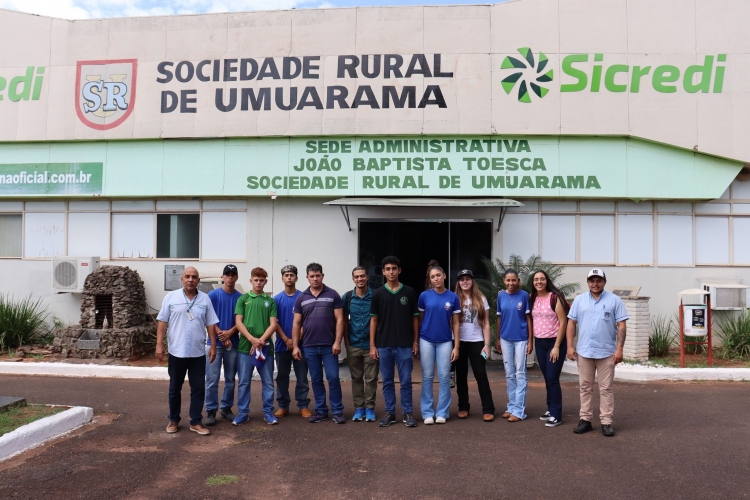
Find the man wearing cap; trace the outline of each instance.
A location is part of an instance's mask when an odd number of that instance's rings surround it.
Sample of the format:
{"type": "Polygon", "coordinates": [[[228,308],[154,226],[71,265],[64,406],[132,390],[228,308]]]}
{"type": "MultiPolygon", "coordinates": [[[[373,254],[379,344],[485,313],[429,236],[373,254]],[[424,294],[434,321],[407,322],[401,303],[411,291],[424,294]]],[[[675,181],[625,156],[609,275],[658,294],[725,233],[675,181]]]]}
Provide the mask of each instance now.
{"type": "MultiPolygon", "coordinates": [[[[239,339],[238,331],[235,322],[235,307],[241,293],[234,288],[238,277],[238,271],[235,265],[229,264],[224,267],[222,275],[223,287],[209,291],[208,296],[219,319],[217,332],[216,353],[216,362],[206,364],[206,393],[205,404],[207,415],[205,425],[210,426],[216,425],[216,413],[219,408],[221,417],[231,422],[235,417],[231,410],[234,403],[235,380],[237,372],[237,350],[239,339]],[[218,398],[218,388],[222,364],[224,371],[224,388],[220,406],[218,398]]],[[[207,342],[206,353],[212,345],[210,337],[207,342]]]]}
{"type": "Polygon", "coordinates": [[[298,360],[292,356],[293,343],[292,338],[292,328],[294,317],[293,309],[297,298],[301,293],[296,287],[298,276],[298,268],[293,265],[286,265],[281,270],[282,280],[285,289],[273,297],[277,307],[278,319],[276,332],[275,353],[277,367],[276,390],[278,409],[274,414],[278,418],[288,415],[291,398],[289,391],[290,374],[293,367],[296,376],[295,397],[300,417],[309,418],[313,415],[308,408],[310,401],[309,397],[308,368],[304,357],[298,360]]]}
{"type": "Polygon", "coordinates": [[[611,437],[615,434],[612,424],[614,405],[613,383],[615,367],[623,358],[623,351],[626,335],[626,322],[629,318],[623,302],[619,297],[604,290],[606,276],[603,270],[596,268],[589,271],[587,278],[589,293],[582,294],[575,298],[568,315],[569,320],[566,333],[568,356],[570,360],[577,360],[579,379],[581,404],[579,425],[574,429],[574,433],[581,434],[592,431],[593,409],[593,385],[598,374],[600,398],[600,418],[603,436],[611,437]],[[572,346],[575,333],[578,325],[578,337],[577,347],[572,346]]]}
{"type": "Polygon", "coordinates": [[[202,425],[202,413],[205,395],[205,376],[207,363],[214,362],[216,354],[216,325],[219,320],[207,295],[197,289],[200,278],[197,269],[193,267],[186,267],[181,275],[182,288],[168,293],[165,297],[157,317],[157,331],[156,354],[158,360],[163,361],[165,357],[163,340],[166,332],[168,339],[168,373],[170,378],[169,391],[169,423],[166,429],[166,433],[176,433],[179,429],[181,405],[181,392],[186,374],[189,378],[190,390],[190,430],[201,435],[207,435],[211,432],[202,425]],[[210,340],[208,355],[205,350],[206,330],[210,340]]]}

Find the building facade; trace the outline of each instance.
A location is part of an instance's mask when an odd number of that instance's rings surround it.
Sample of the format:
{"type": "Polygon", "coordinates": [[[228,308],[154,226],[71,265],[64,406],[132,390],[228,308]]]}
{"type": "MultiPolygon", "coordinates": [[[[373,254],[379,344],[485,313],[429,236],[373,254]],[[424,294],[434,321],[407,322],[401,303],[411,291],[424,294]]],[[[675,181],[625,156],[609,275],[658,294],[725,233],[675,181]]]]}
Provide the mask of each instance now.
{"type": "Polygon", "coordinates": [[[3,292],[43,297],[56,317],[69,324],[78,320],[80,295],[52,292],[52,259],[59,256],[100,257],[102,265],[126,265],[137,270],[145,282],[149,305],[157,309],[166,291],[166,265],[194,265],[206,276],[218,276],[226,262],[238,264],[242,284],[256,265],[270,270],[269,290],[280,291],[280,267],[321,262],[329,285],[342,291],[351,287],[350,270],[361,263],[376,277],[380,258],[393,252],[404,260],[404,281],[420,289],[428,260],[437,258],[453,278],[462,267],[479,268],[481,257],[537,256],[566,266],[565,280],[583,283],[588,267],[604,267],[611,285],[641,286],[641,294],[652,297],[652,311],[672,314],[679,292],[702,281],[739,280],[750,285],[750,37],[741,22],[750,16],[750,4],[741,1],[521,0],[494,5],[334,9],[71,21],[0,11],[0,269],[3,292]]]}

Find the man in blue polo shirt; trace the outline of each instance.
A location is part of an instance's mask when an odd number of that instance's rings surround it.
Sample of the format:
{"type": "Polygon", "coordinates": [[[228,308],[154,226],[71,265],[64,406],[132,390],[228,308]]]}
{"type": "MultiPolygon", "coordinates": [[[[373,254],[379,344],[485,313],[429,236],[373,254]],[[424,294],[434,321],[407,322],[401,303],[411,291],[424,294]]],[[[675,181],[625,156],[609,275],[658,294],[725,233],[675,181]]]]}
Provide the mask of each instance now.
{"type": "MultiPolygon", "coordinates": [[[[208,296],[219,319],[216,347],[216,362],[206,364],[206,393],[205,404],[207,416],[205,425],[212,426],[216,424],[216,413],[219,408],[221,417],[231,422],[235,417],[231,410],[234,403],[235,380],[237,373],[237,348],[239,340],[239,336],[235,321],[235,309],[237,301],[242,294],[234,288],[238,277],[237,266],[229,264],[225,266],[222,275],[223,287],[209,291],[208,296]],[[222,364],[224,369],[224,388],[220,408],[218,397],[218,388],[222,364]]],[[[207,341],[206,349],[207,355],[211,345],[210,336],[207,341]]]]}
{"type": "Polygon", "coordinates": [[[593,409],[593,387],[597,373],[600,393],[600,418],[603,436],[611,437],[615,434],[612,424],[614,405],[613,383],[615,367],[623,358],[623,351],[626,335],[626,322],[629,318],[623,302],[619,297],[603,290],[607,280],[605,274],[601,269],[595,268],[588,272],[587,281],[589,292],[576,297],[568,315],[569,320],[566,334],[569,360],[577,360],[579,376],[581,408],[579,425],[574,429],[574,433],[581,434],[592,431],[593,409]],[[574,349],[573,340],[576,333],[576,326],[578,326],[578,343],[574,349]]]}
{"type": "Polygon", "coordinates": [[[306,274],[310,285],[297,299],[294,306],[293,341],[293,358],[302,360],[302,349],[307,362],[315,398],[315,411],[308,421],[315,423],[328,419],[328,407],[326,401],[326,390],[323,380],[323,371],[328,382],[333,423],[344,424],[342,395],[339,377],[338,355],[340,355],[344,326],[343,304],[339,293],[323,284],[322,265],[315,263],[307,265],[306,274]],[[302,347],[300,351],[300,339],[302,347]]]}
{"type": "Polygon", "coordinates": [[[368,287],[368,276],[364,267],[358,266],[352,270],[352,279],[355,285],[354,289],[345,293],[342,299],[344,307],[345,329],[344,337],[352,385],[352,392],[355,410],[352,420],[372,422],[376,420],[375,411],[375,404],[379,370],[379,364],[377,360],[372,358],[370,354],[370,311],[373,294],[372,290],[368,287]]]}

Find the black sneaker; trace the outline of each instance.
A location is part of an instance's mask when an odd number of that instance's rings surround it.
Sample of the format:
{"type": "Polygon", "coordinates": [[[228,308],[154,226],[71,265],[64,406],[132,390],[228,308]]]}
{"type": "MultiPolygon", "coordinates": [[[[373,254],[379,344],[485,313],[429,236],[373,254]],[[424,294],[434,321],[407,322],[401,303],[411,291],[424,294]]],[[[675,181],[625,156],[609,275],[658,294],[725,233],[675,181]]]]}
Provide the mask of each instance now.
{"type": "Polygon", "coordinates": [[[308,419],[310,423],[317,423],[328,420],[329,418],[327,413],[323,414],[316,412],[308,419]]]}
{"type": "Polygon", "coordinates": [[[396,422],[396,416],[392,414],[386,413],[383,418],[379,421],[379,427],[387,427],[396,422]]]}
{"type": "Polygon", "coordinates": [[[406,427],[416,427],[417,423],[413,416],[413,413],[404,413],[403,418],[403,423],[404,421],[406,427]]]}
{"type": "Polygon", "coordinates": [[[208,426],[215,426],[216,424],[216,411],[207,411],[207,417],[205,421],[205,425],[208,426]]]}
{"type": "Polygon", "coordinates": [[[557,419],[553,417],[550,417],[545,424],[546,427],[556,427],[562,424],[562,421],[557,419]]]}
{"type": "Polygon", "coordinates": [[[226,409],[221,409],[220,412],[221,417],[229,421],[233,421],[235,417],[234,413],[231,410],[231,408],[224,408],[226,409]]]}
{"type": "Polygon", "coordinates": [[[611,425],[602,425],[601,430],[602,428],[602,434],[606,437],[612,437],[615,435],[615,431],[611,425]]]}
{"type": "Polygon", "coordinates": [[[549,411],[546,411],[541,417],[540,415],[540,420],[545,421],[549,421],[552,417],[549,411]]]}
{"type": "Polygon", "coordinates": [[[591,422],[582,419],[581,421],[580,419],[578,426],[574,428],[573,432],[577,434],[582,434],[588,432],[592,430],[592,426],[591,422]]]}

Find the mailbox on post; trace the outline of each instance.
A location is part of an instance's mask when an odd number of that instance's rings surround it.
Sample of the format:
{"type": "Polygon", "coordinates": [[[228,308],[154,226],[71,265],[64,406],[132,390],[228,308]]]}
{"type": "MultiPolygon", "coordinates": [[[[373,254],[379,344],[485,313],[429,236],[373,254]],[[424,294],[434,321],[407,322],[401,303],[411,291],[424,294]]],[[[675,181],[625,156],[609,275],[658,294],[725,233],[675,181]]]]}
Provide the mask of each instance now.
{"type": "Polygon", "coordinates": [[[679,293],[680,301],[679,311],[680,331],[680,343],[681,367],[685,367],[685,345],[707,345],[707,350],[708,366],[712,366],[711,311],[711,296],[709,291],[698,289],[688,289],[679,293]],[[692,303],[686,305],[683,301],[685,296],[695,296],[700,297],[700,304],[697,299],[692,303]],[[706,341],[697,341],[696,337],[706,337],[706,341]],[[686,338],[692,339],[688,342],[686,338]]]}

